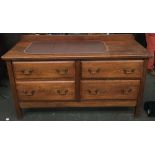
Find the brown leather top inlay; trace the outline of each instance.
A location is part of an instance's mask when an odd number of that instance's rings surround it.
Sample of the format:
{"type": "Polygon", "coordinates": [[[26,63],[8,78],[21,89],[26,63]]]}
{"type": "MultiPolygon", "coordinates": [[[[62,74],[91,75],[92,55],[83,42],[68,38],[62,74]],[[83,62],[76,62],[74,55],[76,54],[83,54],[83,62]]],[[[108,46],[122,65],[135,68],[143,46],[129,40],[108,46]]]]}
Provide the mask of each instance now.
{"type": "Polygon", "coordinates": [[[23,51],[30,54],[46,54],[63,53],[102,53],[106,51],[107,51],[106,48],[105,43],[101,41],[37,41],[33,42],[23,51]]]}

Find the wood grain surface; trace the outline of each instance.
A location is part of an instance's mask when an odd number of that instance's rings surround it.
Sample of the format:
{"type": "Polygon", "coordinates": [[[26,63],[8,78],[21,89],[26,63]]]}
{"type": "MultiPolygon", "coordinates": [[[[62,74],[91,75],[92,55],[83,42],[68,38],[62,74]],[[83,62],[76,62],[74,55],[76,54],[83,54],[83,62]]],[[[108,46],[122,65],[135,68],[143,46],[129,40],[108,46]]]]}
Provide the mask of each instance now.
{"type": "Polygon", "coordinates": [[[20,101],[42,101],[59,100],[74,100],[75,98],[75,85],[74,81],[38,81],[21,81],[23,82],[19,81],[21,82],[16,82],[16,86],[18,94],[18,97],[20,101]]]}
{"type": "Polygon", "coordinates": [[[74,61],[41,61],[27,62],[23,61],[21,62],[13,62],[13,65],[15,74],[15,78],[18,79],[56,79],[54,80],[63,79],[74,79],[75,75],[75,65],[74,61]]]}
{"type": "Polygon", "coordinates": [[[140,78],[142,76],[143,70],[143,61],[141,60],[136,60],[130,61],[126,60],[119,60],[117,61],[82,61],[82,78],[123,78],[129,78],[131,77],[136,78],[140,78]]]}
{"type": "Polygon", "coordinates": [[[137,99],[137,98],[139,91],[140,81],[138,80],[97,80],[83,80],[85,81],[81,81],[81,99],[137,99]]]}

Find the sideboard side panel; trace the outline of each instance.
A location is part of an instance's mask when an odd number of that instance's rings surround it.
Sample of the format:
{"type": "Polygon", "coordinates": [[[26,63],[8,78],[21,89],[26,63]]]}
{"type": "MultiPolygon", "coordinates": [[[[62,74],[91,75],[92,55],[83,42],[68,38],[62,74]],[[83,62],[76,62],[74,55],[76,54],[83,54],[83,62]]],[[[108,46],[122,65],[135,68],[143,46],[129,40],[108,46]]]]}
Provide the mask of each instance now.
{"type": "Polygon", "coordinates": [[[14,75],[12,63],[12,61],[8,61],[6,62],[7,64],[8,73],[10,81],[10,85],[12,92],[14,103],[16,112],[17,118],[21,118],[22,116],[22,111],[18,102],[18,96],[16,91],[16,87],[14,75]]]}
{"type": "Polygon", "coordinates": [[[137,101],[137,104],[135,108],[135,117],[137,117],[141,114],[143,106],[142,102],[143,104],[143,101],[144,89],[146,77],[147,69],[147,65],[148,61],[146,58],[143,63],[143,74],[141,80],[140,88],[139,91],[140,89],[137,101]]]}

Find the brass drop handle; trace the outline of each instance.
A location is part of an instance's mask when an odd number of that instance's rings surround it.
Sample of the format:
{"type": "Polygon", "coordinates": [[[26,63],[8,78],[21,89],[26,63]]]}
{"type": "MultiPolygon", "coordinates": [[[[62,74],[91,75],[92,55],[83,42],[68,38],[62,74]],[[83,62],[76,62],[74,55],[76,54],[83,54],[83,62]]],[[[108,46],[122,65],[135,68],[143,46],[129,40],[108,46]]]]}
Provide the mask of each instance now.
{"type": "Polygon", "coordinates": [[[56,69],[56,72],[61,75],[67,75],[69,70],[67,69],[56,69]]]}
{"type": "Polygon", "coordinates": [[[99,91],[98,89],[94,90],[92,90],[88,89],[88,93],[91,95],[96,95],[100,92],[99,91]]]}
{"type": "Polygon", "coordinates": [[[57,90],[57,94],[60,95],[67,95],[68,91],[69,90],[64,89],[66,90],[60,89],[62,90],[57,90]]]}
{"type": "Polygon", "coordinates": [[[89,68],[88,71],[90,74],[96,74],[100,72],[100,68],[95,69],[89,68]]]}
{"type": "Polygon", "coordinates": [[[35,94],[35,90],[31,90],[33,91],[24,91],[24,94],[27,96],[33,96],[35,94]]]}
{"type": "Polygon", "coordinates": [[[128,94],[132,92],[133,91],[132,88],[126,88],[128,89],[124,89],[123,92],[124,94],[128,94]]]}
{"type": "Polygon", "coordinates": [[[31,69],[26,69],[22,71],[24,75],[29,75],[34,71],[31,69]]]}
{"type": "Polygon", "coordinates": [[[133,74],[135,71],[135,69],[123,69],[124,74],[133,74]]]}

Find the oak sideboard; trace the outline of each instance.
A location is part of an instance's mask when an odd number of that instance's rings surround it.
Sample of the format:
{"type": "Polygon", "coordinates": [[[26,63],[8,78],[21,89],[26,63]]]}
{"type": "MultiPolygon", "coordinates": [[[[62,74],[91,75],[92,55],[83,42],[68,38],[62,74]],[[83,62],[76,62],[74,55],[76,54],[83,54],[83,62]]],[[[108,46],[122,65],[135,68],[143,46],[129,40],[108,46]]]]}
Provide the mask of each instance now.
{"type": "Polygon", "coordinates": [[[9,75],[16,113],[19,119],[22,115],[22,109],[30,108],[79,107],[133,107],[135,110],[135,115],[139,114],[142,107],[144,86],[147,61],[150,56],[144,47],[143,47],[136,41],[132,35],[118,35],[113,35],[108,36],[96,35],[81,35],[77,36],[73,35],[63,36],[50,36],[46,35],[42,36],[28,35],[23,35],[20,41],[9,51],[1,58],[6,61],[9,75]]]}

